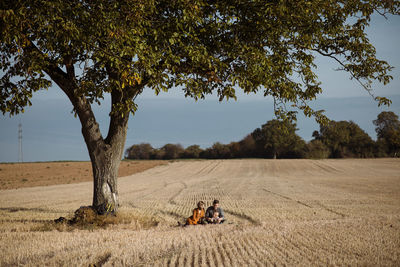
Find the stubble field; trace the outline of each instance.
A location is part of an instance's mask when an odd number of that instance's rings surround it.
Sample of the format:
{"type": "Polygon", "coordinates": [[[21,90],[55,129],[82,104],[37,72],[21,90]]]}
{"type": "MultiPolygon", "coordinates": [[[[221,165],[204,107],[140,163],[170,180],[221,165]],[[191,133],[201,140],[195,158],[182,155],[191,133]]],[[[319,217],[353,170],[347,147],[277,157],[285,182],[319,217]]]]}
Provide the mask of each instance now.
{"type": "Polygon", "coordinates": [[[128,224],[114,225],[106,229],[61,231],[45,231],[41,225],[61,216],[71,216],[79,206],[92,204],[92,182],[26,188],[0,191],[0,266],[32,265],[37,266],[49,265],[82,266],[93,264],[101,265],[152,266],[244,266],[287,265],[295,266],[330,265],[400,266],[400,159],[297,160],[268,160],[254,159],[249,160],[178,161],[119,179],[119,191],[121,203],[121,213],[136,219],[128,224]],[[227,224],[176,228],[177,221],[189,216],[198,201],[203,199],[209,206],[213,199],[219,199],[228,219],[227,224]],[[159,224],[154,227],[141,227],[141,218],[150,218],[159,224]]]}
{"type": "MultiPolygon", "coordinates": [[[[44,162],[22,163],[0,163],[0,190],[21,188],[25,187],[44,186],[60,184],[65,184],[76,183],[93,180],[91,164],[90,162],[44,162]]],[[[127,176],[133,174],[144,171],[159,165],[163,165],[167,163],[167,161],[155,160],[142,160],[138,161],[122,161],[119,170],[119,177],[127,176]]]]}

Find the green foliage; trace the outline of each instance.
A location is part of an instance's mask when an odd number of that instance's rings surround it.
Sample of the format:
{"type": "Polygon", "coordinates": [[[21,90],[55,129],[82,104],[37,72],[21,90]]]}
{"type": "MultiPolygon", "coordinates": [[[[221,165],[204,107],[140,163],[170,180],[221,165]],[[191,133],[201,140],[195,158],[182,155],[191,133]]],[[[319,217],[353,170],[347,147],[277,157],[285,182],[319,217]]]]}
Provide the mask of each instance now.
{"type": "Polygon", "coordinates": [[[199,146],[192,146],[185,150],[183,148],[180,144],[167,144],[162,147],[158,149],[154,149],[150,144],[146,143],[140,143],[142,144],[133,145],[125,151],[125,157],[128,159],[176,159],[186,155],[186,151],[189,151],[198,156],[200,152],[197,151],[197,149],[200,149],[199,146]]]}
{"type": "Polygon", "coordinates": [[[127,149],[125,153],[125,157],[128,159],[143,159],[147,160],[151,158],[152,155],[154,150],[152,146],[150,144],[146,143],[141,143],[143,144],[133,145],[127,149]]]}
{"type": "Polygon", "coordinates": [[[399,118],[394,112],[388,111],[390,112],[382,112],[378,115],[377,119],[373,121],[374,125],[376,126],[376,130],[379,144],[380,151],[384,151],[388,154],[392,156],[400,156],[400,123],[399,118]]]}
{"type": "MultiPolygon", "coordinates": [[[[136,110],[135,98],[146,87],[153,89],[157,94],[174,86],[183,88],[185,95],[197,99],[216,91],[220,99],[236,98],[235,91],[239,87],[247,93],[261,91],[277,100],[277,114],[295,115],[284,110],[285,103],[289,102],[309,116],[314,115],[319,122],[327,121],[321,111],[313,111],[306,102],[316,98],[322,89],[315,73],[314,55],[319,54],[331,58],[372,94],[370,86],[372,79],[387,84],[392,78],[389,74],[391,67],[384,61],[377,59],[375,50],[368,40],[365,31],[373,12],[399,14],[399,1],[392,0],[382,1],[274,1],[256,0],[252,1],[232,0],[207,1],[203,0],[179,0],[175,1],[145,0],[100,1],[58,0],[51,1],[3,0],[0,4],[0,67],[2,71],[0,98],[0,110],[4,113],[16,114],[23,111],[35,91],[48,88],[53,81],[66,93],[80,117],[78,103],[91,104],[102,99],[107,92],[113,95],[111,116],[123,117],[136,110]]],[[[375,97],[380,104],[390,104],[390,100],[382,97],[375,97]]]]}
{"type": "Polygon", "coordinates": [[[184,152],[182,156],[184,158],[198,158],[200,157],[200,153],[203,151],[200,147],[199,145],[192,145],[188,147],[184,150],[184,152]]]}
{"type": "Polygon", "coordinates": [[[160,148],[160,151],[162,151],[163,159],[175,159],[180,158],[184,151],[183,147],[179,144],[167,144],[160,148]]]}
{"type": "Polygon", "coordinates": [[[386,141],[382,139],[378,139],[375,143],[375,148],[374,153],[376,157],[387,157],[388,155],[388,147],[386,141]]]}
{"type": "Polygon", "coordinates": [[[288,121],[270,120],[260,128],[253,131],[252,136],[255,142],[259,156],[266,157],[271,157],[276,158],[281,157],[302,157],[302,151],[306,143],[294,132],[297,130],[295,124],[288,121]]]}
{"type": "Polygon", "coordinates": [[[251,134],[248,134],[247,136],[240,141],[239,142],[240,147],[240,151],[237,157],[244,157],[242,158],[251,157],[255,157],[256,145],[255,141],[251,134]]]}
{"type": "Polygon", "coordinates": [[[212,147],[205,150],[201,155],[201,157],[205,158],[214,159],[221,159],[232,158],[231,152],[229,146],[227,145],[222,144],[219,142],[215,142],[212,147]]]}
{"type": "Polygon", "coordinates": [[[363,158],[368,157],[374,157],[374,143],[368,134],[364,131],[355,123],[351,121],[341,121],[337,122],[332,120],[328,125],[320,125],[320,134],[315,134],[316,138],[322,142],[325,146],[329,148],[330,152],[330,157],[338,158],[353,157],[359,157],[363,158]]]}
{"type": "Polygon", "coordinates": [[[313,140],[308,143],[307,144],[305,150],[305,156],[306,158],[315,159],[321,159],[328,158],[330,154],[330,151],[327,146],[326,146],[319,140],[313,140]]]}

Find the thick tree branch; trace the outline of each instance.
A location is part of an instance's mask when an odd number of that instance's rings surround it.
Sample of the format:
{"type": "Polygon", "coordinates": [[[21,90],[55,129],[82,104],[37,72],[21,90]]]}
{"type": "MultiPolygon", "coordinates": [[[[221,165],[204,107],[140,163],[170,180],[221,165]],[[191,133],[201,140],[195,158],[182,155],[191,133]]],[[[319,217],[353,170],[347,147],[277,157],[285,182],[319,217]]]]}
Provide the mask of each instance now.
{"type": "MultiPolygon", "coordinates": [[[[72,76],[74,72],[73,70],[72,59],[66,57],[66,62],[65,60],[68,74],[63,71],[54,63],[51,60],[47,59],[45,63],[44,70],[50,77],[61,89],[68,97],[79,117],[82,127],[82,132],[88,146],[100,148],[99,144],[103,142],[98,123],[97,123],[93,112],[90,105],[83,96],[77,96],[75,93],[77,86],[74,81],[75,76],[72,76]]],[[[40,54],[43,59],[48,57],[43,53],[30,41],[26,48],[28,52],[40,54]]]]}
{"type": "Polygon", "coordinates": [[[70,80],[71,79],[75,79],[75,69],[73,64],[74,64],[73,60],[71,55],[68,55],[64,57],[64,63],[66,67],[67,74],[70,80]]]}
{"type": "Polygon", "coordinates": [[[68,74],[59,68],[56,63],[52,62],[48,57],[48,56],[43,53],[33,42],[29,40],[28,44],[25,46],[24,50],[29,54],[33,54],[39,55],[45,61],[43,69],[45,72],[60,88],[70,99],[72,103],[72,96],[73,98],[74,89],[68,74]]]}

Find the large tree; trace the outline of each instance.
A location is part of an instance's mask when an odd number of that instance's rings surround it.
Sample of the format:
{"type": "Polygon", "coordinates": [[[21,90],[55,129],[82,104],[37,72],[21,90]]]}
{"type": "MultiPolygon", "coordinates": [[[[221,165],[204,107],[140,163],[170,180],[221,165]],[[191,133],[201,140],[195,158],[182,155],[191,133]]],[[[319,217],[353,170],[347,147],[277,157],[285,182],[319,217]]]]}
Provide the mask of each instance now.
{"type": "Polygon", "coordinates": [[[142,159],[147,160],[151,157],[154,150],[154,148],[148,143],[140,143],[142,144],[134,145],[133,145],[126,150],[125,153],[125,157],[128,159],[142,159]]]}
{"type": "Polygon", "coordinates": [[[374,143],[370,136],[364,131],[355,123],[351,121],[330,121],[329,124],[320,126],[320,130],[319,134],[315,133],[313,135],[316,139],[321,141],[330,151],[330,156],[335,158],[354,157],[358,157],[362,158],[374,156],[374,143]]]}
{"type": "Polygon", "coordinates": [[[382,144],[385,150],[385,152],[392,156],[399,156],[400,148],[400,124],[399,117],[393,112],[390,111],[386,112],[381,112],[373,122],[376,127],[376,131],[378,139],[378,145],[382,144]]]}
{"type": "MultiPolygon", "coordinates": [[[[315,55],[319,54],[331,58],[369,91],[371,79],[386,83],[392,79],[388,72],[391,68],[386,62],[377,59],[374,47],[367,38],[365,31],[373,12],[399,14],[399,1],[390,0],[380,1],[373,0],[335,1],[325,0],[303,1],[251,0],[109,0],[105,1],[65,0],[2,0],[0,4],[1,74],[0,111],[13,115],[23,112],[34,92],[50,87],[53,82],[66,94],[82,124],[82,133],[88,149],[93,168],[94,182],[93,205],[99,212],[110,206],[115,208],[119,205],[116,177],[123,150],[130,113],[136,110],[135,98],[145,89],[153,89],[156,94],[174,87],[182,88],[186,96],[198,99],[216,91],[220,98],[235,98],[235,89],[241,88],[247,93],[260,91],[275,98],[277,114],[287,114],[280,105],[290,101],[307,115],[315,115],[318,120],[324,119],[321,113],[313,111],[306,102],[313,99],[323,90],[313,70],[315,55]],[[102,100],[107,93],[111,95],[110,123],[108,133],[103,137],[90,105],[102,100]]],[[[376,98],[381,103],[389,103],[386,98],[376,98]]]]}
{"type": "Polygon", "coordinates": [[[293,122],[274,119],[269,121],[260,128],[258,128],[252,132],[252,136],[255,142],[257,152],[257,156],[276,158],[288,157],[293,158],[302,157],[302,151],[304,150],[305,142],[296,133],[296,126],[293,122]]]}

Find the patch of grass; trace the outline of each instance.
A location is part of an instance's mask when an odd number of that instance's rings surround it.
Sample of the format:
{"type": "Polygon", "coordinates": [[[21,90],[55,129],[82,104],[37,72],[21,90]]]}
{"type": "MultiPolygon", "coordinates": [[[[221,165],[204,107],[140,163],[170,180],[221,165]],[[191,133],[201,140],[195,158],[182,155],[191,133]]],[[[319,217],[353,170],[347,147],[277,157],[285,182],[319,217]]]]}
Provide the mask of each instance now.
{"type": "Polygon", "coordinates": [[[44,232],[56,230],[62,232],[69,232],[76,229],[93,231],[97,229],[104,229],[112,225],[126,225],[130,229],[134,230],[145,229],[149,229],[158,225],[160,223],[154,217],[142,216],[136,214],[123,212],[118,212],[117,215],[99,215],[90,207],[82,207],[76,211],[74,216],[72,219],[68,219],[61,217],[57,220],[45,222],[41,225],[33,227],[30,231],[35,231],[44,232]]]}
{"type": "Polygon", "coordinates": [[[27,180],[29,179],[24,178],[20,181],[25,182],[29,181],[27,180]]]}

